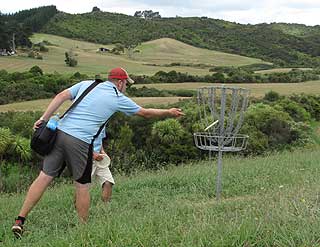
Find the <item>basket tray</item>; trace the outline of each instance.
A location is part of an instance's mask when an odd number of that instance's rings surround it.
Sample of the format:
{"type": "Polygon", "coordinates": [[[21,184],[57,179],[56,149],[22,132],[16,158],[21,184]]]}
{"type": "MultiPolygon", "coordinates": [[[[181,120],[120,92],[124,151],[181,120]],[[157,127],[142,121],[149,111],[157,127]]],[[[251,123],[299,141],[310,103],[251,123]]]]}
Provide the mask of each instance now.
{"type": "Polygon", "coordinates": [[[214,151],[231,152],[235,152],[243,150],[246,148],[249,136],[239,134],[231,136],[220,136],[214,133],[202,132],[196,132],[198,133],[194,133],[194,138],[195,144],[199,149],[203,150],[214,151]]]}

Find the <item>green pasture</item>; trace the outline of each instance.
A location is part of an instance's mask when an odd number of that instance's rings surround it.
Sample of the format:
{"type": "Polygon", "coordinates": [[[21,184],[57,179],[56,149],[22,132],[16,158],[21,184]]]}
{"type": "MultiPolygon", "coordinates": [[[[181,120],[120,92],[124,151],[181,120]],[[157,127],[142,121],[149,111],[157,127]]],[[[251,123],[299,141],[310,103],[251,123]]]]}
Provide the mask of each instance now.
{"type": "Polygon", "coordinates": [[[78,223],[73,202],[74,189],[71,183],[59,183],[50,188],[28,217],[25,228],[26,232],[22,240],[15,240],[11,232],[11,227],[23,201],[25,194],[0,194],[0,246],[160,246],[203,247],[240,246],[275,246],[279,247],[298,246],[317,247],[320,242],[320,196],[319,184],[320,174],[320,149],[304,149],[291,152],[271,154],[264,157],[232,157],[224,156],[222,179],[223,186],[222,199],[218,202],[214,196],[215,190],[216,160],[199,162],[176,167],[174,164],[166,170],[154,172],[143,172],[129,177],[115,176],[116,183],[111,203],[105,206],[100,199],[100,186],[94,184],[91,189],[91,204],[89,221],[85,226],[78,223]]]}
{"type": "Polygon", "coordinates": [[[161,39],[144,43],[136,48],[141,51],[135,54],[130,59],[126,54],[122,55],[113,55],[109,53],[101,53],[96,51],[100,47],[112,48],[114,45],[107,45],[97,44],[65,38],[58,36],[46,34],[34,34],[31,39],[33,43],[38,43],[45,40],[53,44],[48,47],[50,52],[42,52],[43,60],[28,58],[26,54],[20,52],[17,56],[7,57],[0,57],[0,68],[10,72],[21,71],[25,71],[36,65],[40,66],[44,72],[49,73],[58,72],[64,74],[73,74],[76,72],[84,73],[89,75],[102,74],[106,74],[112,67],[123,67],[127,69],[129,73],[139,75],[152,75],[160,70],[167,72],[173,70],[185,73],[200,75],[205,75],[209,73],[209,68],[204,68],[181,66],[168,67],[164,66],[150,66],[150,64],[156,64],[161,65],[176,62],[190,63],[194,64],[225,65],[232,65],[236,66],[262,62],[261,60],[242,56],[218,52],[194,47],[172,39],[161,39]],[[77,55],[78,67],[67,67],[65,63],[65,52],[71,50],[77,55]]]}
{"type": "Polygon", "coordinates": [[[141,61],[148,62],[160,65],[166,64],[174,62],[197,64],[203,64],[215,66],[238,66],[251,64],[256,63],[263,63],[263,61],[259,59],[252,58],[231,54],[221,52],[198,48],[181,42],[170,38],[163,38],[143,43],[137,48],[142,52],[135,54],[135,59],[141,61]]]}
{"type": "MultiPolygon", "coordinates": [[[[47,107],[52,99],[41,99],[39,100],[27,101],[23,102],[11,103],[13,104],[0,105],[0,112],[15,111],[45,111],[47,107]]],[[[187,97],[132,97],[133,100],[138,104],[142,106],[151,105],[164,105],[171,104],[177,102],[186,98],[187,97]]],[[[63,112],[70,106],[71,102],[67,101],[69,102],[65,102],[59,109],[60,114],[61,113],[63,112]]]]}
{"type": "MultiPolygon", "coordinates": [[[[292,83],[243,83],[223,84],[228,86],[241,87],[247,88],[251,90],[251,95],[257,97],[263,97],[268,91],[272,90],[277,92],[282,95],[289,95],[294,93],[301,94],[299,93],[312,94],[320,94],[320,81],[308,81],[310,82],[292,83]]],[[[133,87],[140,88],[144,86],[151,88],[155,88],[161,90],[176,90],[180,89],[189,90],[195,90],[200,87],[213,86],[222,85],[217,83],[204,83],[199,82],[195,83],[173,83],[141,84],[137,84],[133,87]]]]}

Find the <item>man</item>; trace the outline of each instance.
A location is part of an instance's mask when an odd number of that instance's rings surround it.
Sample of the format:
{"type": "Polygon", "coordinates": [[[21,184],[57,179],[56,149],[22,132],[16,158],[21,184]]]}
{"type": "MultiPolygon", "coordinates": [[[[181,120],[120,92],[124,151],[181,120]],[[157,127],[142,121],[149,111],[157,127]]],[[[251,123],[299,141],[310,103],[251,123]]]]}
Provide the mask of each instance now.
{"type": "MultiPolygon", "coordinates": [[[[184,115],[179,108],[161,109],[144,108],[138,105],[123,94],[126,90],[127,83],[134,83],[123,68],[114,68],[109,72],[108,81],[103,82],[96,86],[91,92],[87,94],[79,104],[62,119],[60,120],[55,145],[51,153],[44,157],[43,166],[42,170],[37,178],[33,182],[28,191],[23,205],[12,229],[16,237],[21,237],[23,232],[23,225],[27,216],[32,209],[38,202],[46,189],[55,177],[59,175],[65,161],[72,173],[75,185],[76,211],[81,222],[86,222],[88,218],[88,214],[90,203],[89,186],[91,179],[92,163],[90,149],[90,143],[100,127],[116,112],[120,111],[128,115],[137,115],[145,118],[162,117],[179,117],[184,115]]],[[[37,128],[43,121],[47,121],[52,115],[61,105],[64,101],[77,99],[86,88],[94,82],[92,81],[82,81],[56,95],[49,105],[40,119],[35,122],[34,128],[37,128]]]]}
{"type": "Polygon", "coordinates": [[[112,192],[112,187],[114,184],[114,180],[109,168],[110,162],[111,162],[110,158],[105,152],[103,148],[103,140],[106,136],[105,133],[105,128],[104,128],[99,136],[94,142],[93,153],[92,175],[92,177],[96,177],[98,179],[102,189],[102,200],[105,202],[109,202],[111,198],[112,192]]]}

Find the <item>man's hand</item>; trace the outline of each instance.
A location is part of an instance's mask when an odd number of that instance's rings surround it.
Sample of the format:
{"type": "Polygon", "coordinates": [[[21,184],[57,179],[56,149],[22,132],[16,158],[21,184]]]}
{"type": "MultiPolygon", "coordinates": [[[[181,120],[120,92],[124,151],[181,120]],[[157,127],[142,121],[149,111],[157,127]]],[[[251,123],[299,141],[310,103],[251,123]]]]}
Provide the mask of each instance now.
{"type": "Polygon", "coordinates": [[[97,161],[99,161],[103,160],[104,156],[104,154],[93,152],[93,159],[97,161]]]}
{"type": "Polygon", "coordinates": [[[38,120],[34,123],[33,130],[35,130],[39,128],[41,124],[45,122],[44,120],[40,119],[38,120]]]}
{"type": "Polygon", "coordinates": [[[173,117],[180,117],[185,115],[180,108],[171,108],[170,110],[169,108],[170,115],[173,117]]]}

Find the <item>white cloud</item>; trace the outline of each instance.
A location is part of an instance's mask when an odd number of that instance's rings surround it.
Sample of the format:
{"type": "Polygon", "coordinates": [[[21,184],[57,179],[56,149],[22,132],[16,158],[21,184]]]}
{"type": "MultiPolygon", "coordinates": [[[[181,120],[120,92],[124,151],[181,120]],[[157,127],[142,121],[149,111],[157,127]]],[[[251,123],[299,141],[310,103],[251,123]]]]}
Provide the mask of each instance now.
{"type": "Polygon", "coordinates": [[[165,17],[173,16],[208,16],[208,17],[242,23],[251,23],[253,24],[265,22],[276,22],[299,23],[310,25],[320,25],[320,1],[314,0],[241,0],[200,0],[196,1],[186,0],[160,0],[156,1],[146,0],[124,0],[120,1],[116,0],[92,0],[88,1],[80,0],[13,0],[2,3],[1,10],[4,13],[12,13],[20,10],[49,5],[56,5],[59,10],[70,13],[79,13],[90,12],[95,5],[104,11],[122,13],[132,15],[138,10],[143,10],[150,9],[154,11],[159,11],[161,15],[165,17]]]}

